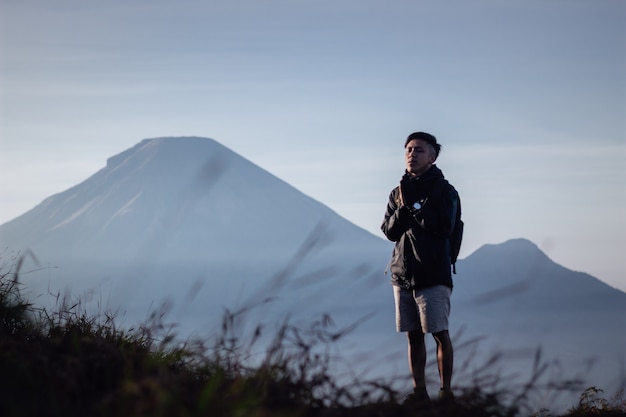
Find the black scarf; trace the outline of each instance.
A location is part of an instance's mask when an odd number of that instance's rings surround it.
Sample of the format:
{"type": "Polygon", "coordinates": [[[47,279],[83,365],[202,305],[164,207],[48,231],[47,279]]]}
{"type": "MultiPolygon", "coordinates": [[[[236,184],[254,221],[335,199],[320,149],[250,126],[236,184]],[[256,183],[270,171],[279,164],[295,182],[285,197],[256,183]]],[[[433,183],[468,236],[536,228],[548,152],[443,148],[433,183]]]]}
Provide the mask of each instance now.
{"type": "Polygon", "coordinates": [[[420,176],[411,176],[406,170],[400,184],[405,206],[406,205],[412,206],[415,202],[424,200],[429,197],[432,192],[435,183],[439,180],[445,178],[442,172],[436,165],[432,165],[429,169],[420,176]]]}

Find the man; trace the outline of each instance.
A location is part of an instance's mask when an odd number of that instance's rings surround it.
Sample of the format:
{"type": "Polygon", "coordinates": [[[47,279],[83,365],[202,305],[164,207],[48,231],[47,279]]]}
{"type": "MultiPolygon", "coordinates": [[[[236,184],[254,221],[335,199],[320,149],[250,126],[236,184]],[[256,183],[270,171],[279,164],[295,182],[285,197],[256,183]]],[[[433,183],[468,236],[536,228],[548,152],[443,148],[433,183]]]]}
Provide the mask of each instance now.
{"type": "Polygon", "coordinates": [[[437,344],[437,360],[440,379],[439,400],[450,401],[454,398],[451,388],[453,365],[453,349],[448,330],[448,321],[452,288],[450,244],[448,238],[454,227],[457,212],[460,208],[458,195],[453,186],[446,181],[441,170],[434,164],[442,147],[433,135],[423,132],[414,132],[405,141],[405,156],[406,170],[399,185],[391,192],[381,230],[395,245],[389,266],[394,293],[397,331],[407,332],[409,366],[413,382],[414,391],[406,400],[412,404],[426,404],[431,402],[426,389],[425,376],[426,353],[425,334],[431,332],[437,344]]]}

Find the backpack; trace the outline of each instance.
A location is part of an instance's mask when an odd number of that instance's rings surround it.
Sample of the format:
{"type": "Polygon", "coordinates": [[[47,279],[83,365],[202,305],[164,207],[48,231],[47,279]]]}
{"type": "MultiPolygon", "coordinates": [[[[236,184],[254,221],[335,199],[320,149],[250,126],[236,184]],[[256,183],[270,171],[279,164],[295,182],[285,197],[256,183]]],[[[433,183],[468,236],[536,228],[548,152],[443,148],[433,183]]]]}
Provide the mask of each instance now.
{"type": "MultiPolygon", "coordinates": [[[[462,213],[461,208],[461,201],[457,191],[454,189],[457,200],[457,207],[455,221],[453,228],[448,238],[450,245],[450,255],[453,274],[456,274],[456,264],[460,251],[464,229],[464,223],[461,218],[462,213]]],[[[446,189],[446,185],[452,187],[445,179],[437,182],[434,188],[438,188],[437,192],[443,193],[446,189]]]]}
{"type": "Polygon", "coordinates": [[[453,229],[451,233],[448,237],[450,244],[450,251],[452,268],[452,272],[456,275],[456,261],[457,261],[461,246],[464,228],[464,223],[461,218],[461,202],[460,198],[457,192],[457,206],[455,222],[453,229]]]}

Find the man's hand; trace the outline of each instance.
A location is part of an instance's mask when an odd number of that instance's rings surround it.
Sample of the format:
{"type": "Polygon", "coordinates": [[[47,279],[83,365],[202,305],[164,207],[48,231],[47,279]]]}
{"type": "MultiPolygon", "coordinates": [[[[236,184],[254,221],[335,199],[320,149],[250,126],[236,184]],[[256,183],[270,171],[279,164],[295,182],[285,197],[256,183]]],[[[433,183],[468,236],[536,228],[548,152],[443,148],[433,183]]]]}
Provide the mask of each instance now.
{"type": "Polygon", "coordinates": [[[407,180],[406,177],[403,177],[400,182],[399,189],[399,193],[400,207],[406,206],[407,202],[407,201],[405,197],[405,192],[404,192],[407,180]]]}

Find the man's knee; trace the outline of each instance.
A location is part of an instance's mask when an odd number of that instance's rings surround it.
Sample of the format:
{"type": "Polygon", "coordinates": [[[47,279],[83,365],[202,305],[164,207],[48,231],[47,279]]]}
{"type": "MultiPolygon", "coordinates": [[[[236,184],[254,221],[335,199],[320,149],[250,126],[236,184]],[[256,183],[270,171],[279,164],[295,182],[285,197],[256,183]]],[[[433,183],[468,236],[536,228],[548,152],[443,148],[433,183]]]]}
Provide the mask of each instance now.
{"type": "Polygon", "coordinates": [[[451,341],[448,330],[444,330],[444,331],[433,333],[434,338],[437,343],[445,346],[447,345],[451,345],[451,341]]]}
{"type": "Polygon", "coordinates": [[[420,343],[424,340],[424,335],[421,330],[414,330],[416,331],[411,331],[407,332],[407,336],[410,343],[420,343]]]}

